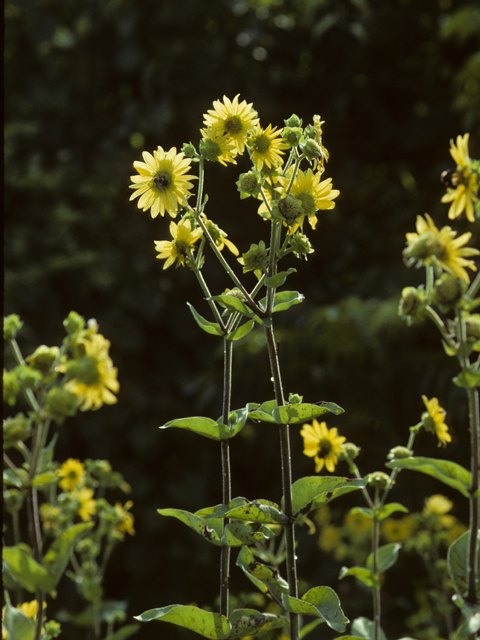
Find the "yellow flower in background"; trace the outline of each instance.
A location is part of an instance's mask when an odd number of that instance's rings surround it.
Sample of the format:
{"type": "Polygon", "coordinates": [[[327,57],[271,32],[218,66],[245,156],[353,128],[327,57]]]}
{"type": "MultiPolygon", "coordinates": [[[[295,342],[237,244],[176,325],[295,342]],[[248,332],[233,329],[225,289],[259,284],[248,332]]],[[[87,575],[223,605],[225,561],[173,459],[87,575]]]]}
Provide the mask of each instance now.
{"type": "Polygon", "coordinates": [[[457,232],[446,226],[439,230],[429,215],[425,213],[425,219],[417,215],[416,226],[417,233],[407,233],[406,237],[408,245],[403,253],[408,266],[437,264],[445,271],[455,277],[470,282],[469,276],[465,269],[478,270],[472,260],[464,259],[468,256],[478,255],[480,252],[476,249],[463,246],[471,239],[471,233],[467,232],[456,238],[457,232]]]}
{"type": "Polygon", "coordinates": [[[115,506],[115,514],[117,518],[117,524],[116,529],[121,535],[122,540],[126,532],[130,535],[134,535],[135,531],[133,526],[134,522],[134,517],[129,511],[133,505],[133,501],[127,501],[124,506],[117,502],[115,506]]]}
{"type": "Polygon", "coordinates": [[[173,241],[155,241],[155,250],[160,254],[156,257],[159,259],[166,259],[163,269],[165,270],[177,260],[184,267],[186,257],[191,255],[195,242],[197,242],[203,233],[200,227],[192,231],[190,219],[183,219],[177,225],[172,221],[170,224],[170,231],[173,241]]]}
{"type": "Polygon", "coordinates": [[[207,229],[216,245],[221,252],[225,246],[226,246],[233,255],[238,256],[239,254],[238,248],[227,238],[227,234],[214,223],[212,221],[208,220],[205,214],[201,214],[202,218],[205,222],[207,229]]]}
{"type": "Polygon", "coordinates": [[[144,150],[143,155],[144,162],[135,161],[134,166],[140,175],[130,177],[133,183],[130,187],[136,191],[131,195],[130,201],[139,196],[138,207],[146,211],[150,208],[152,219],[160,213],[163,217],[166,210],[171,217],[176,217],[178,206],[187,206],[187,197],[192,195],[189,191],[194,185],[189,181],[197,178],[192,175],[185,175],[190,168],[191,159],[185,158],[183,152],[177,154],[175,146],[166,153],[160,145],[152,155],[144,150]]]}
{"type": "Polygon", "coordinates": [[[270,169],[283,163],[282,154],[283,156],[283,150],[289,148],[289,145],[285,144],[280,137],[284,129],[273,128],[270,124],[265,130],[258,124],[255,132],[250,134],[247,141],[248,148],[251,159],[254,164],[257,171],[261,171],[264,164],[270,169]]]}
{"type": "Polygon", "coordinates": [[[439,442],[438,446],[444,446],[452,440],[450,435],[448,432],[448,427],[444,421],[446,413],[444,409],[440,406],[437,398],[431,398],[430,400],[424,395],[422,395],[422,399],[428,411],[422,414],[423,424],[427,430],[436,432],[439,442]]]}
{"type": "Polygon", "coordinates": [[[225,95],[222,102],[218,100],[213,103],[214,109],[207,112],[204,116],[204,123],[207,127],[212,126],[219,132],[227,134],[231,139],[239,155],[244,153],[248,132],[258,124],[259,120],[252,104],[249,104],[245,101],[239,103],[239,94],[236,95],[232,102],[225,95]]]}
{"type": "Polygon", "coordinates": [[[110,343],[102,334],[95,334],[88,338],[83,338],[77,341],[85,348],[85,355],[73,364],[70,370],[74,377],[63,386],[67,390],[83,400],[80,407],[82,411],[99,409],[104,403],[114,404],[118,401],[114,394],[119,391],[119,384],[117,378],[117,369],[113,367],[113,363],[108,354],[110,343]]]}
{"type": "Polygon", "coordinates": [[[94,493],[92,489],[84,488],[74,494],[79,502],[79,510],[78,512],[82,520],[86,522],[91,520],[93,515],[95,515],[96,511],[96,502],[93,498],[94,493]]]}
{"type": "Polygon", "coordinates": [[[201,129],[202,139],[199,146],[202,155],[209,161],[217,161],[225,166],[228,162],[236,164],[235,156],[237,155],[237,149],[231,137],[221,129],[211,126],[206,129],[201,129]]]}
{"type": "MultiPolygon", "coordinates": [[[[300,202],[305,213],[291,229],[290,233],[294,233],[299,226],[303,230],[303,224],[305,216],[307,216],[311,228],[315,229],[317,222],[317,218],[315,214],[317,210],[329,210],[335,208],[334,198],[338,196],[340,192],[332,189],[332,181],[331,177],[321,182],[321,172],[314,173],[310,168],[305,172],[299,170],[294,180],[290,193],[296,197],[300,202]]],[[[279,177],[278,181],[282,187],[278,190],[284,193],[288,190],[293,170],[293,166],[287,173],[285,177],[279,177]]]]}
{"type": "Polygon", "coordinates": [[[77,459],[72,459],[70,458],[63,463],[56,473],[61,479],[59,483],[60,487],[65,491],[74,491],[83,485],[86,472],[83,464],[77,459]]]}
{"type": "Polygon", "coordinates": [[[309,457],[314,457],[316,465],[315,469],[317,473],[321,471],[324,465],[329,472],[333,472],[338,460],[338,456],[342,451],[342,445],[346,438],[342,436],[337,436],[337,428],[328,429],[325,422],[319,423],[314,419],[311,424],[305,424],[300,432],[304,440],[304,454],[309,457]]]}
{"type": "Polygon", "coordinates": [[[329,553],[339,546],[341,542],[341,529],[333,525],[327,525],[321,529],[321,532],[319,538],[318,543],[321,549],[326,552],[329,553]]]}
{"type": "Polygon", "coordinates": [[[468,531],[468,527],[467,527],[458,521],[456,519],[455,522],[446,532],[446,540],[448,547],[452,544],[462,535],[468,531]]]}
{"type": "Polygon", "coordinates": [[[442,177],[447,185],[447,193],[442,197],[441,201],[445,203],[449,202],[451,203],[448,214],[449,219],[456,219],[464,210],[467,218],[470,222],[475,222],[474,205],[478,200],[477,194],[479,187],[478,175],[471,168],[471,162],[468,152],[469,133],[462,136],[457,136],[456,145],[451,139],[450,144],[450,153],[457,166],[455,171],[443,172],[442,177]]]}
{"type": "Polygon", "coordinates": [[[45,531],[54,533],[58,530],[59,526],[59,517],[61,514],[59,507],[55,507],[49,503],[43,503],[40,507],[40,514],[45,531]]]}
{"type": "Polygon", "coordinates": [[[446,497],[440,494],[436,494],[431,496],[425,500],[425,505],[422,513],[426,516],[433,514],[443,515],[447,513],[451,510],[453,506],[453,502],[446,497]]]}
{"type": "Polygon", "coordinates": [[[395,519],[389,518],[383,521],[381,530],[383,535],[388,542],[401,542],[407,540],[416,530],[418,526],[413,516],[409,515],[399,519],[395,519]]]}
{"type": "Polygon", "coordinates": [[[371,531],[373,526],[373,520],[367,516],[366,516],[361,513],[354,513],[353,514],[351,510],[345,517],[344,523],[351,533],[355,535],[361,535],[371,531]]]}

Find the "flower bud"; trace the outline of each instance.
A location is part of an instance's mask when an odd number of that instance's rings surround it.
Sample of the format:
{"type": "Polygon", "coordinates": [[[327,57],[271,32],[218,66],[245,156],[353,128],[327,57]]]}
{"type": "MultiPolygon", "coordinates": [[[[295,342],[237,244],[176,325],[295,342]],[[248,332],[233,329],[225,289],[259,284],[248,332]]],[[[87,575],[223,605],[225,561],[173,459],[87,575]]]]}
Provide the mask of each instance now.
{"type": "Polygon", "coordinates": [[[467,287],[467,281],[459,279],[453,277],[448,274],[444,274],[435,282],[434,295],[434,301],[439,305],[448,309],[454,307],[460,300],[467,287]]]}
{"type": "Polygon", "coordinates": [[[386,457],[390,460],[401,459],[412,457],[413,452],[406,447],[401,446],[397,446],[392,448],[386,457]]]}
{"type": "Polygon", "coordinates": [[[7,511],[12,514],[21,510],[23,505],[24,501],[25,494],[17,489],[10,489],[3,492],[4,505],[7,511]]]}
{"type": "Polygon", "coordinates": [[[322,149],[321,145],[312,138],[308,138],[305,143],[300,146],[307,159],[312,160],[324,158],[324,153],[322,149]]]}
{"type": "Polygon", "coordinates": [[[65,417],[75,415],[78,408],[81,403],[81,398],[62,388],[56,387],[52,387],[47,394],[45,406],[46,412],[59,424],[63,424],[65,417]]]}
{"type": "Polygon", "coordinates": [[[234,297],[242,301],[246,300],[244,293],[238,287],[234,287],[234,288],[230,290],[226,290],[223,294],[229,296],[234,297]]]}
{"type": "Polygon", "coordinates": [[[199,146],[200,153],[206,160],[214,162],[218,160],[218,157],[223,153],[218,143],[213,140],[209,138],[205,138],[200,141],[199,146]]]}
{"type": "Polygon", "coordinates": [[[284,120],[285,126],[288,127],[295,128],[302,127],[303,122],[304,121],[295,114],[292,114],[288,119],[284,120]]]}
{"type": "Polygon", "coordinates": [[[238,190],[240,191],[243,197],[247,197],[251,195],[256,196],[260,192],[261,184],[257,172],[249,171],[249,172],[241,174],[238,181],[236,182],[238,190]]]}
{"type": "Polygon", "coordinates": [[[402,291],[402,296],[399,304],[398,313],[401,317],[406,317],[409,322],[413,321],[413,319],[423,319],[423,314],[425,302],[425,294],[423,288],[405,287],[402,291]]]}
{"type": "Polygon", "coordinates": [[[18,332],[22,327],[23,323],[20,319],[18,315],[14,314],[10,314],[10,315],[4,318],[4,340],[11,340],[15,339],[18,332]]]}
{"type": "Polygon", "coordinates": [[[197,153],[195,148],[193,144],[191,143],[184,143],[183,148],[182,146],[182,151],[185,157],[189,158],[193,158],[197,156],[197,153]]]}
{"type": "Polygon", "coordinates": [[[20,390],[19,385],[18,379],[16,373],[16,369],[9,371],[4,370],[3,375],[3,396],[4,402],[7,402],[11,407],[15,404],[17,396],[20,390]]]}
{"type": "Polygon", "coordinates": [[[265,245],[264,241],[260,241],[258,245],[252,244],[248,252],[243,254],[241,258],[238,258],[238,262],[243,265],[243,272],[245,273],[249,271],[262,272],[269,259],[269,253],[265,245]]]}
{"type": "Polygon", "coordinates": [[[65,329],[68,334],[72,334],[76,333],[80,331],[84,328],[85,322],[82,316],[80,316],[76,311],[71,311],[68,317],[63,322],[65,329]]]}
{"type": "Polygon", "coordinates": [[[301,204],[293,194],[289,194],[281,197],[277,204],[278,211],[281,218],[290,226],[294,224],[297,219],[304,215],[303,210],[301,204]]]}
{"type": "Polygon", "coordinates": [[[351,442],[347,442],[343,444],[342,452],[338,456],[346,460],[354,460],[360,453],[361,448],[351,442]]]}
{"type": "Polygon", "coordinates": [[[36,349],[34,353],[26,358],[31,367],[39,371],[44,375],[48,373],[56,359],[58,358],[60,351],[58,347],[48,347],[45,345],[41,345],[36,349]]]}
{"type": "Polygon", "coordinates": [[[4,448],[7,449],[17,444],[18,442],[27,440],[30,437],[32,428],[31,424],[32,420],[28,418],[22,413],[18,413],[15,417],[9,417],[4,420],[3,425],[3,430],[4,448]]]}
{"type": "Polygon", "coordinates": [[[368,474],[366,478],[367,484],[369,484],[376,489],[381,490],[386,488],[390,479],[388,475],[383,472],[379,471],[368,474]]]}
{"type": "Polygon", "coordinates": [[[290,393],[289,395],[288,402],[291,404],[298,404],[302,403],[303,399],[303,396],[298,395],[300,394],[290,393]]]}
{"type": "Polygon", "coordinates": [[[303,130],[299,127],[284,127],[282,136],[285,142],[289,144],[292,147],[296,147],[302,142],[303,138],[303,130]]]}
{"type": "Polygon", "coordinates": [[[296,257],[299,258],[304,257],[307,261],[307,255],[313,253],[314,250],[307,236],[301,232],[297,231],[294,235],[290,236],[288,242],[290,247],[291,246],[296,257]]]}
{"type": "Polygon", "coordinates": [[[436,240],[434,234],[430,231],[421,234],[411,242],[408,245],[402,252],[406,265],[411,266],[419,262],[422,264],[422,261],[432,256],[436,246],[436,240]]]}
{"type": "Polygon", "coordinates": [[[465,319],[467,338],[471,338],[475,340],[480,340],[480,314],[471,314],[473,315],[466,316],[465,319]]]}

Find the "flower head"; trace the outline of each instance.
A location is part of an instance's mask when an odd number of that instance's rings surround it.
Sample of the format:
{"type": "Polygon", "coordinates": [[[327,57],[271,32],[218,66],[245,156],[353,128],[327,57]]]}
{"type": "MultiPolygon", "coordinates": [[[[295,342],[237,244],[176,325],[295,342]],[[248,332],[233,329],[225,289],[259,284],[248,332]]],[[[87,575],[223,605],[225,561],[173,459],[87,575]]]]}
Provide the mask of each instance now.
{"type": "Polygon", "coordinates": [[[426,407],[427,411],[422,414],[423,426],[428,430],[436,433],[439,441],[438,446],[447,446],[445,445],[453,440],[448,432],[448,427],[444,421],[446,413],[444,409],[440,406],[437,398],[431,398],[430,400],[424,395],[422,395],[422,399],[426,407]]]}
{"type": "Polygon", "coordinates": [[[472,168],[468,152],[469,133],[462,136],[457,136],[456,145],[451,139],[450,144],[450,153],[457,166],[455,171],[447,171],[442,174],[442,178],[447,186],[447,193],[442,197],[441,201],[445,203],[449,202],[451,203],[448,214],[449,219],[455,219],[465,210],[467,219],[471,222],[475,222],[474,205],[478,200],[477,194],[479,187],[479,181],[477,173],[472,168]]]}
{"type": "Polygon", "coordinates": [[[57,472],[57,474],[61,479],[59,483],[60,487],[65,491],[74,491],[83,485],[86,472],[83,464],[77,459],[72,459],[70,458],[64,462],[57,472]]]}
{"type": "Polygon", "coordinates": [[[185,158],[183,151],[177,154],[175,146],[166,153],[160,145],[153,154],[143,151],[144,162],[135,161],[134,166],[140,175],[130,176],[133,183],[130,187],[136,191],[130,197],[131,201],[139,196],[138,207],[146,211],[150,208],[152,219],[160,213],[163,217],[166,210],[172,217],[176,217],[178,206],[186,206],[187,198],[192,194],[188,191],[194,186],[190,181],[197,178],[192,175],[185,175],[190,168],[191,159],[185,158]]]}
{"type": "Polygon", "coordinates": [[[201,130],[202,138],[199,146],[201,154],[208,160],[213,161],[217,161],[226,166],[227,161],[236,165],[235,157],[238,153],[231,137],[225,131],[213,126],[201,130]]]}
{"type": "Polygon", "coordinates": [[[300,432],[304,440],[304,454],[309,457],[314,457],[316,465],[315,469],[317,473],[321,471],[324,465],[329,472],[333,472],[338,460],[338,455],[342,450],[342,445],[346,438],[342,436],[337,436],[337,428],[328,429],[325,422],[319,423],[314,419],[311,424],[305,424],[300,432]]]}
{"type": "Polygon", "coordinates": [[[429,215],[425,213],[425,219],[417,215],[416,225],[417,233],[407,233],[406,236],[408,245],[403,252],[407,265],[415,264],[417,266],[433,264],[438,266],[455,277],[469,282],[469,276],[464,267],[477,271],[476,266],[472,260],[464,259],[468,256],[478,255],[480,252],[475,248],[464,247],[471,237],[471,233],[465,233],[456,239],[456,232],[448,226],[438,229],[429,215]]]}
{"type": "Polygon", "coordinates": [[[261,171],[264,164],[270,169],[283,163],[282,155],[284,150],[290,147],[286,144],[278,137],[282,135],[283,129],[272,128],[271,124],[265,129],[261,128],[259,124],[257,124],[255,132],[250,133],[247,142],[249,153],[257,171],[261,171]]]}
{"type": "Polygon", "coordinates": [[[204,123],[207,127],[212,126],[221,134],[227,134],[235,146],[238,154],[243,154],[248,132],[258,124],[257,112],[253,108],[253,106],[245,101],[239,103],[239,94],[231,102],[225,95],[222,102],[218,100],[213,103],[214,109],[207,112],[204,116],[204,123]]]}
{"type": "Polygon", "coordinates": [[[118,400],[112,392],[116,393],[119,389],[119,384],[117,378],[117,370],[108,354],[110,343],[102,334],[94,334],[90,337],[80,338],[76,343],[83,346],[85,354],[67,368],[67,374],[72,378],[63,386],[66,390],[80,398],[82,402],[80,408],[83,412],[90,409],[97,410],[105,403],[114,405],[118,400]]]}
{"type": "Polygon", "coordinates": [[[160,254],[156,257],[159,259],[166,259],[163,269],[167,269],[170,266],[177,260],[184,267],[186,257],[190,256],[195,244],[202,235],[202,231],[200,227],[192,231],[191,223],[189,219],[182,219],[177,226],[173,221],[170,224],[170,231],[173,241],[155,241],[155,250],[160,254]]]}
{"type": "Polygon", "coordinates": [[[86,522],[91,520],[93,515],[96,513],[96,500],[92,499],[94,494],[93,490],[87,488],[83,488],[78,491],[74,493],[79,503],[79,507],[78,512],[82,520],[86,522]]]}
{"type": "Polygon", "coordinates": [[[443,515],[447,514],[453,507],[453,502],[446,497],[440,494],[436,494],[431,496],[425,500],[425,505],[423,511],[423,515],[427,516],[432,514],[443,515]]]}
{"type": "Polygon", "coordinates": [[[204,219],[207,229],[209,233],[219,250],[222,251],[225,246],[228,248],[233,255],[238,256],[239,254],[238,248],[227,238],[227,234],[214,223],[206,218],[205,214],[202,214],[202,218],[204,219]]]}
{"type": "Polygon", "coordinates": [[[134,525],[134,517],[129,511],[133,505],[133,501],[127,501],[123,507],[119,502],[117,502],[114,509],[117,522],[115,530],[117,534],[122,540],[126,532],[130,535],[135,535],[134,525]]]}

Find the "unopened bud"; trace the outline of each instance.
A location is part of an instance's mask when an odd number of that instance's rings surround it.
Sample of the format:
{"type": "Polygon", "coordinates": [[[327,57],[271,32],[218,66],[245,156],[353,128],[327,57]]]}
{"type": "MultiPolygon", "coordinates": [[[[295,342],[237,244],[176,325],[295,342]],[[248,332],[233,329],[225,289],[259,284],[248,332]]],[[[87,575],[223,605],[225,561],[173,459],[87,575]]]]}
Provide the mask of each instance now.
{"type": "Polygon", "coordinates": [[[44,374],[48,373],[56,359],[58,358],[60,351],[58,347],[48,347],[44,345],[40,345],[32,355],[27,357],[26,360],[31,366],[33,368],[44,374]]]}
{"type": "Polygon", "coordinates": [[[397,446],[392,448],[386,457],[390,460],[401,459],[412,457],[413,453],[411,450],[406,447],[401,446],[397,446]]]}
{"type": "Polygon", "coordinates": [[[368,484],[369,484],[376,489],[381,490],[386,488],[390,479],[388,475],[384,472],[378,471],[379,472],[374,472],[367,475],[366,479],[368,484]]]}
{"type": "Polygon", "coordinates": [[[12,340],[16,338],[18,331],[22,328],[23,324],[18,315],[12,314],[4,318],[4,339],[8,340],[12,340]]]}
{"type": "Polygon", "coordinates": [[[286,221],[289,226],[292,226],[298,218],[300,218],[303,214],[303,210],[301,204],[293,194],[289,194],[284,197],[281,197],[277,205],[279,213],[282,219],[286,221]]]}
{"type": "Polygon", "coordinates": [[[435,294],[435,302],[439,305],[450,308],[455,306],[456,304],[461,298],[466,289],[467,285],[466,281],[455,278],[448,274],[444,274],[436,281],[434,290],[435,294]]]}

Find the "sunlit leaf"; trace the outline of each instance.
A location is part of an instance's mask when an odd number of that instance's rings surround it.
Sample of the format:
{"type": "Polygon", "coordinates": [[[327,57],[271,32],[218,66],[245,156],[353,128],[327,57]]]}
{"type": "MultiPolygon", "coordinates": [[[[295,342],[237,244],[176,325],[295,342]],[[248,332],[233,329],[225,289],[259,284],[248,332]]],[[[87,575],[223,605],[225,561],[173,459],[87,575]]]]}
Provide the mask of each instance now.
{"type": "Polygon", "coordinates": [[[268,527],[262,526],[255,528],[251,525],[250,526],[239,522],[225,524],[223,535],[221,539],[222,544],[230,546],[239,546],[252,544],[266,540],[275,535],[268,527]]]}
{"type": "Polygon", "coordinates": [[[285,609],[282,600],[282,596],[288,593],[288,583],[281,577],[276,569],[258,562],[248,547],[244,546],[238,555],[236,564],[243,570],[245,574],[257,587],[262,592],[270,597],[283,609],[285,609]]]}
{"type": "Polygon", "coordinates": [[[267,613],[261,613],[253,609],[238,609],[233,611],[229,618],[232,628],[229,638],[233,638],[249,636],[260,632],[264,632],[273,629],[283,627],[288,625],[288,621],[285,617],[267,613]]]}
{"type": "Polygon", "coordinates": [[[228,509],[222,517],[234,518],[245,521],[254,522],[260,522],[266,524],[285,524],[289,522],[288,517],[280,511],[278,505],[270,501],[264,500],[254,500],[240,506],[228,509]]]}
{"type": "Polygon", "coordinates": [[[344,577],[351,576],[355,577],[366,586],[371,587],[380,588],[380,583],[378,577],[370,570],[366,568],[362,567],[342,567],[339,574],[339,579],[343,579],[344,577]]]}
{"type": "MultiPolygon", "coordinates": [[[[392,566],[397,561],[399,552],[402,546],[400,543],[391,543],[379,547],[377,553],[377,573],[382,573],[392,566]]],[[[372,553],[367,557],[366,568],[373,570],[373,555],[372,553]]]]}
{"type": "MultiPolygon", "coordinates": [[[[470,533],[467,531],[451,544],[448,550],[447,559],[448,570],[454,587],[457,593],[462,596],[468,591],[468,553],[470,533]]],[[[477,576],[480,576],[480,552],[477,555],[477,576]]],[[[480,599],[480,587],[477,586],[476,596],[480,599]]],[[[477,539],[477,548],[480,543],[480,532],[478,532],[477,539]]]]}
{"type": "Polygon", "coordinates": [[[35,621],[20,610],[11,605],[10,601],[7,601],[5,607],[4,616],[2,622],[2,627],[8,635],[6,636],[13,640],[34,640],[36,627],[35,621]]]}
{"type": "Polygon", "coordinates": [[[343,477],[328,476],[308,476],[297,480],[292,486],[292,508],[295,515],[301,514],[304,515],[324,504],[340,496],[355,490],[365,487],[365,480],[351,479],[343,477]]]}
{"type": "Polygon", "coordinates": [[[77,524],[72,526],[57,537],[51,545],[43,560],[43,564],[53,582],[53,587],[55,587],[62,576],[69,562],[71,553],[77,541],[89,531],[93,526],[93,522],[86,522],[77,524]]]}
{"type": "Polygon", "coordinates": [[[247,317],[253,319],[258,323],[264,326],[271,326],[271,321],[265,318],[263,319],[259,317],[256,313],[249,308],[247,304],[235,296],[231,296],[226,294],[213,296],[212,299],[231,312],[238,312],[247,317]]]}
{"type": "Polygon", "coordinates": [[[333,629],[340,632],[345,630],[348,620],[345,616],[341,608],[339,598],[333,589],[326,587],[315,587],[306,592],[301,599],[296,598],[286,595],[283,596],[283,601],[287,610],[292,613],[303,615],[310,615],[321,618],[333,629]]]}
{"type": "Polygon", "coordinates": [[[236,341],[242,338],[247,335],[252,329],[254,325],[254,320],[252,319],[242,325],[233,331],[229,333],[225,336],[227,340],[236,341]]]}
{"type": "MultiPolygon", "coordinates": [[[[201,535],[206,540],[218,546],[221,545],[220,537],[216,530],[215,524],[219,524],[212,519],[207,523],[201,516],[179,509],[170,509],[158,509],[157,511],[160,515],[172,517],[176,518],[201,535]]],[[[223,524],[220,520],[220,524],[223,529],[223,524]]]]}
{"type": "Polygon", "coordinates": [[[12,547],[4,547],[3,552],[3,560],[5,563],[8,571],[24,588],[33,593],[39,590],[49,593],[54,588],[54,581],[43,566],[37,562],[22,548],[17,545],[12,547]]]}
{"type": "Polygon", "coordinates": [[[167,622],[189,629],[204,637],[214,640],[222,640],[229,637],[231,629],[231,625],[229,621],[225,616],[207,611],[201,609],[193,606],[177,605],[172,605],[164,607],[150,610],[134,618],[142,622],[147,622],[155,620],[167,622]]]}
{"type": "Polygon", "coordinates": [[[203,329],[208,334],[221,336],[225,334],[221,328],[218,323],[209,321],[202,317],[188,301],[187,303],[195,320],[202,330],[203,329]]]}
{"type": "Polygon", "coordinates": [[[387,467],[391,468],[416,470],[431,476],[456,489],[467,498],[469,498],[469,491],[472,481],[471,473],[466,469],[453,461],[420,457],[411,457],[391,461],[385,464],[387,467]]]}
{"type": "Polygon", "coordinates": [[[229,431],[227,427],[207,417],[194,416],[185,418],[175,419],[170,421],[164,425],[159,427],[161,429],[165,429],[174,427],[188,430],[217,441],[224,439],[228,439],[229,435],[229,431]]]}
{"type": "MultiPolygon", "coordinates": [[[[374,640],[375,636],[375,625],[373,621],[371,621],[364,617],[359,617],[354,620],[352,624],[352,633],[361,638],[365,638],[369,640],[374,640]]],[[[387,640],[385,634],[380,627],[378,636],[378,640],[387,640]]]]}
{"type": "Polygon", "coordinates": [[[335,403],[323,402],[316,404],[303,403],[287,404],[279,407],[275,400],[265,402],[261,405],[254,403],[249,403],[247,407],[250,419],[257,420],[279,424],[301,424],[314,419],[328,412],[333,413],[337,415],[345,411],[335,403]]]}
{"type": "Polygon", "coordinates": [[[270,277],[265,277],[264,282],[265,286],[269,287],[276,288],[283,285],[287,277],[292,273],[296,272],[296,268],[290,268],[286,271],[280,272],[275,275],[270,277]]]}

